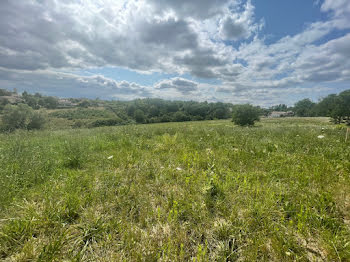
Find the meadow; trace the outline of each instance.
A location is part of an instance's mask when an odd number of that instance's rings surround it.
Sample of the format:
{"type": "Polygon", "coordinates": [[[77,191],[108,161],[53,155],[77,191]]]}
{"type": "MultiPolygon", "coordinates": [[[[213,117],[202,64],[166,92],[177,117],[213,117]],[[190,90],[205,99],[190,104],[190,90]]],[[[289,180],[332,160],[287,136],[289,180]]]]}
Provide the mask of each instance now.
{"type": "Polygon", "coordinates": [[[254,127],[238,127],[228,120],[119,126],[88,129],[78,129],[30,131],[18,130],[10,134],[0,134],[0,260],[5,261],[350,261],[350,141],[344,142],[346,128],[329,123],[329,118],[286,118],[282,119],[264,119],[254,127]]]}

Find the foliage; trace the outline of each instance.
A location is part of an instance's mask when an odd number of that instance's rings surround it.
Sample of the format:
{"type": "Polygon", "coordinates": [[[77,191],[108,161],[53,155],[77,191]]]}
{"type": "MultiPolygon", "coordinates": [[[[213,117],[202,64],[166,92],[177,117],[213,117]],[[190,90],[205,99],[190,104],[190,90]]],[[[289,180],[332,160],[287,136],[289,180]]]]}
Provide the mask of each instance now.
{"type": "Polygon", "coordinates": [[[28,130],[41,129],[43,128],[46,122],[46,116],[45,118],[44,114],[36,112],[32,112],[27,127],[28,130]]]}
{"type": "Polygon", "coordinates": [[[350,125],[350,90],[347,90],[342,92],[338,95],[334,94],[329,95],[323,99],[317,104],[317,108],[319,115],[331,117],[334,123],[338,124],[342,122],[343,121],[350,125]]]}
{"type": "Polygon", "coordinates": [[[11,96],[12,94],[13,93],[4,89],[0,89],[0,96],[11,96]]]}
{"type": "Polygon", "coordinates": [[[58,100],[57,98],[49,96],[42,96],[42,95],[37,93],[34,95],[28,94],[25,90],[22,94],[22,98],[24,99],[24,103],[25,103],[34,109],[38,109],[41,107],[43,107],[49,109],[56,109],[58,106],[59,105],[58,100]]]}
{"type": "MultiPolygon", "coordinates": [[[[219,119],[229,119],[232,115],[231,110],[236,107],[231,104],[225,103],[216,103],[185,101],[168,101],[160,99],[138,99],[131,101],[110,101],[70,98],[69,100],[72,104],[73,110],[61,109],[49,114],[51,118],[64,118],[70,120],[93,120],[88,123],[85,121],[83,126],[94,126],[90,124],[94,121],[99,127],[99,119],[102,126],[104,121],[108,126],[110,122],[105,119],[122,119],[122,124],[131,123],[153,123],[170,122],[197,121],[219,119]]],[[[349,101],[349,89],[338,95],[334,94],[327,96],[316,104],[309,99],[303,99],[297,102],[293,107],[289,107],[285,104],[281,104],[265,108],[256,107],[260,115],[268,116],[273,111],[294,111],[296,116],[304,117],[325,116],[331,117],[334,123],[340,123],[344,122],[350,124],[349,101]]],[[[38,109],[42,107],[49,109],[55,109],[59,107],[58,98],[44,96],[37,93],[33,95],[23,92],[22,97],[25,103],[34,109],[38,109]]],[[[0,110],[5,106],[0,103],[0,110]]],[[[70,126],[74,126],[73,122],[70,126]]],[[[6,104],[6,101],[1,102],[6,104]]]]}
{"type": "Polygon", "coordinates": [[[0,114],[4,108],[8,103],[9,105],[9,101],[7,99],[3,98],[0,97],[0,114]]]}
{"type": "Polygon", "coordinates": [[[294,108],[294,112],[295,112],[297,116],[304,117],[316,116],[315,115],[313,111],[314,106],[315,108],[315,103],[314,103],[309,99],[303,99],[295,104],[294,108]]]}
{"type": "Polygon", "coordinates": [[[111,126],[115,126],[125,124],[125,123],[122,119],[115,117],[116,118],[106,119],[99,119],[92,122],[89,126],[90,127],[94,127],[111,126]]]}
{"type": "Polygon", "coordinates": [[[279,112],[283,111],[281,112],[285,111],[284,112],[289,110],[288,106],[284,104],[280,104],[275,106],[270,107],[270,110],[273,111],[281,111],[279,112]]]}
{"type": "Polygon", "coordinates": [[[242,126],[253,126],[255,122],[260,120],[260,109],[251,105],[247,104],[243,105],[238,105],[233,108],[233,114],[232,121],[236,124],[242,126]]]}
{"type": "Polygon", "coordinates": [[[46,121],[45,117],[39,112],[35,112],[28,106],[24,104],[20,104],[18,105],[6,105],[3,111],[2,121],[2,125],[1,129],[5,131],[13,131],[17,129],[25,129],[29,130],[36,129],[42,129],[46,121]]]}
{"type": "Polygon", "coordinates": [[[143,111],[139,109],[137,109],[134,113],[134,117],[137,123],[144,123],[145,121],[145,115],[143,111]]]}
{"type": "Polygon", "coordinates": [[[107,110],[80,108],[76,108],[78,109],[64,109],[58,110],[49,114],[49,116],[53,117],[71,119],[69,120],[84,119],[105,118],[113,118],[115,115],[111,112],[107,110]]]}

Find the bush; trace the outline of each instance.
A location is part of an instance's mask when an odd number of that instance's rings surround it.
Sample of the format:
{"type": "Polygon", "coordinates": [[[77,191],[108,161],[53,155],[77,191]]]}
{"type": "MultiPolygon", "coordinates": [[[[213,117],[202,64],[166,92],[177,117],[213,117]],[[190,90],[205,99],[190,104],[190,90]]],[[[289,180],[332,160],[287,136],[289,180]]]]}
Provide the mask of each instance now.
{"type": "Polygon", "coordinates": [[[119,118],[114,118],[110,119],[100,119],[95,121],[90,124],[90,127],[95,127],[110,126],[114,126],[123,124],[123,120],[122,120],[119,118]]]}
{"type": "Polygon", "coordinates": [[[232,121],[236,124],[242,126],[253,126],[255,122],[256,121],[260,121],[260,117],[259,116],[260,112],[259,108],[253,106],[248,104],[244,104],[246,105],[239,105],[234,107],[233,110],[233,116],[232,121]]]}
{"type": "Polygon", "coordinates": [[[58,110],[49,114],[49,116],[55,117],[58,118],[64,118],[69,120],[88,119],[99,118],[97,119],[104,118],[112,118],[116,115],[115,114],[107,110],[90,109],[84,108],[78,108],[78,109],[58,110]]]}
{"type": "Polygon", "coordinates": [[[190,121],[192,119],[189,116],[184,113],[180,111],[176,112],[173,116],[173,121],[176,122],[190,121]]]}
{"type": "Polygon", "coordinates": [[[7,99],[3,98],[0,97],[0,114],[1,112],[5,107],[8,103],[9,105],[9,101],[7,99]]]}
{"type": "Polygon", "coordinates": [[[41,129],[44,125],[46,121],[43,115],[34,111],[32,108],[27,105],[23,104],[19,104],[18,106],[10,105],[6,105],[3,111],[2,124],[2,129],[9,132],[13,131],[17,129],[25,129],[29,130],[36,129],[41,129]]]}
{"type": "Polygon", "coordinates": [[[29,122],[27,126],[27,129],[30,130],[38,129],[42,129],[46,122],[46,119],[44,115],[40,113],[37,112],[33,112],[29,120],[29,122]]]}
{"type": "Polygon", "coordinates": [[[0,96],[10,96],[13,94],[11,92],[4,89],[0,89],[0,96]]]}
{"type": "Polygon", "coordinates": [[[137,109],[134,114],[134,117],[137,123],[144,123],[146,119],[145,115],[143,111],[139,109],[137,109]]]}

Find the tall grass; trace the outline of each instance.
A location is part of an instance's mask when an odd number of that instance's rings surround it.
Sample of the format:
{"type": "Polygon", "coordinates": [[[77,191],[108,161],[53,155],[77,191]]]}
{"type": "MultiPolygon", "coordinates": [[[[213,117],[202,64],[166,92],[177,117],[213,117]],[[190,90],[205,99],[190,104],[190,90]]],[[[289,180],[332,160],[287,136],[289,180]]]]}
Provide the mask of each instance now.
{"type": "Polygon", "coordinates": [[[267,119],[253,128],[238,127],[227,121],[192,122],[58,131],[19,132],[7,135],[0,135],[0,215],[0,259],[19,261],[189,261],[323,261],[350,261],[350,204],[350,157],[349,142],[344,142],[345,130],[331,125],[324,119],[267,119]],[[316,137],[322,133],[325,137],[321,139],[316,137]]]}

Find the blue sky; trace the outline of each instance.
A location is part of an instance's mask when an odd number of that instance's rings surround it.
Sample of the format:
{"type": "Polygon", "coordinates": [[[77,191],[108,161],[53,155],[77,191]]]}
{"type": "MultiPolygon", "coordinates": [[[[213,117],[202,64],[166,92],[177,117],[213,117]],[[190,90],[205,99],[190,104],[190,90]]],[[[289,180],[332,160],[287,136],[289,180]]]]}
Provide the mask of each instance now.
{"type": "Polygon", "coordinates": [[[0,88],[24,90],[62,97],[81,97],[126,100],[151,97],[175,100],[220,101],[234,103],[249,103],[266,106],[282,103],[291,105],[300,99],[308,97],[314,100],[350,88],[350,1],[346,0],[288,0],[214,0],[123,0],[117,1],[107,0],[25,1],[4,1],[0,8],[0,88]]]}

